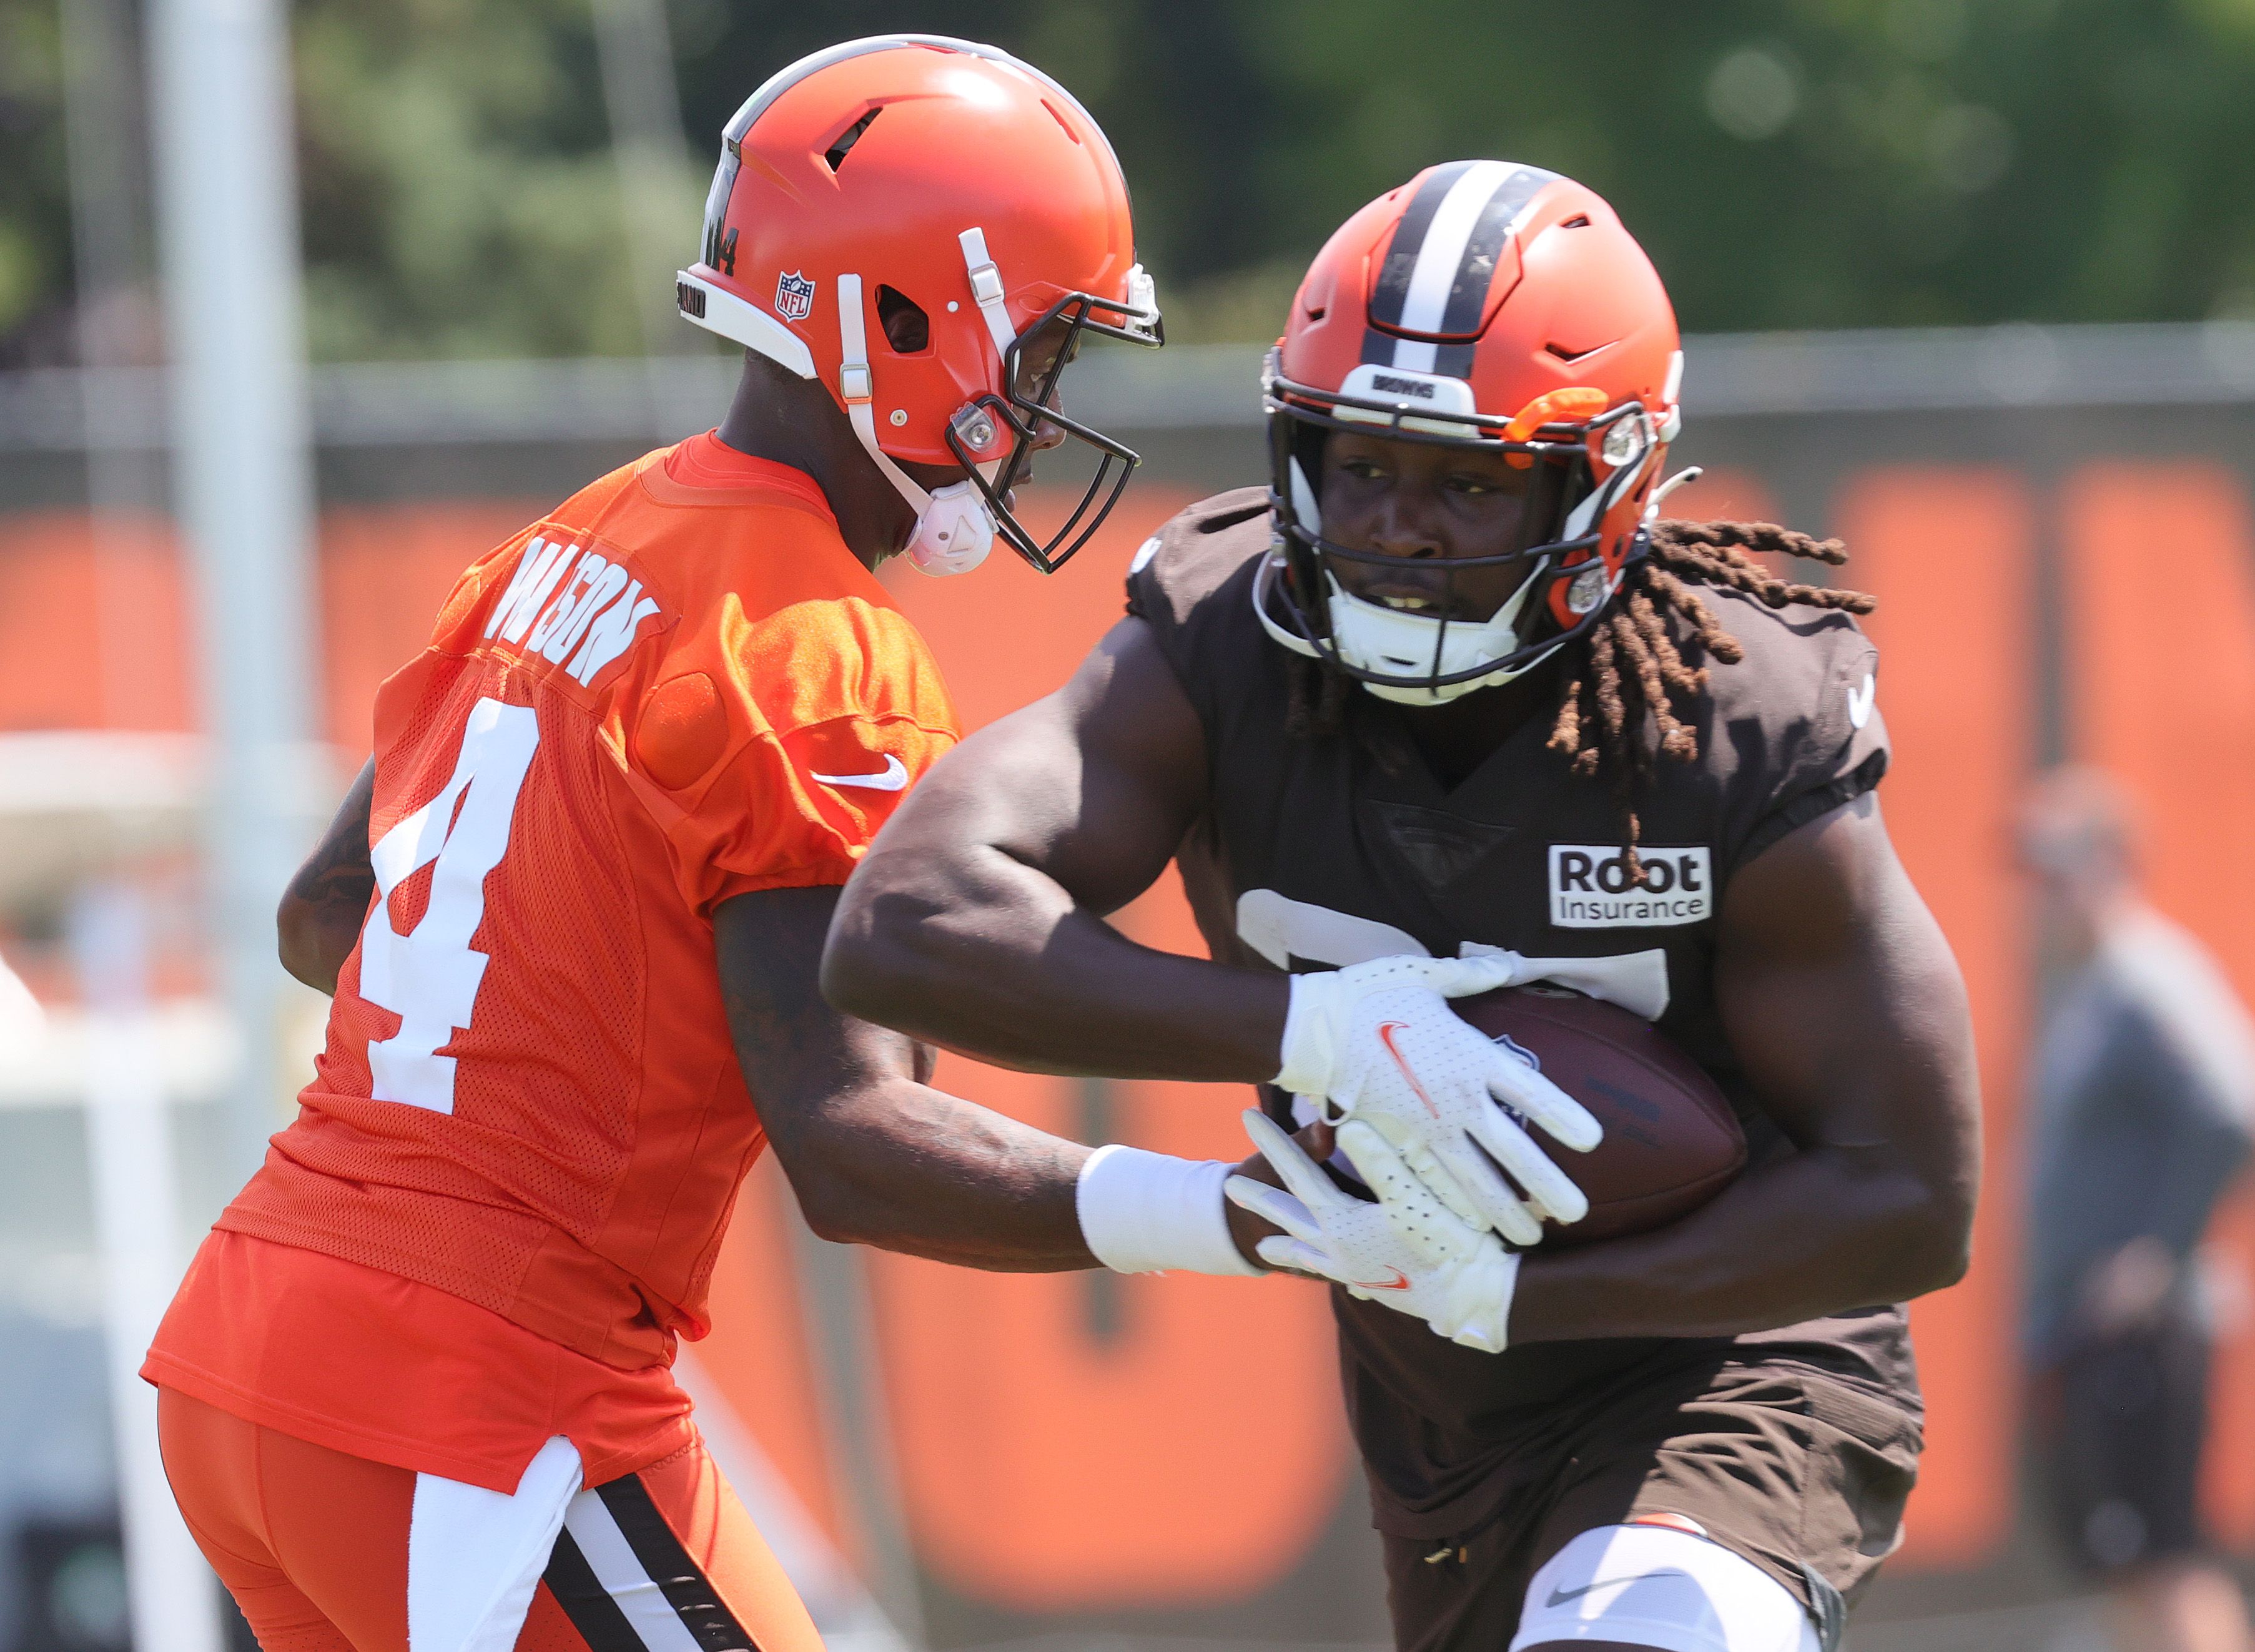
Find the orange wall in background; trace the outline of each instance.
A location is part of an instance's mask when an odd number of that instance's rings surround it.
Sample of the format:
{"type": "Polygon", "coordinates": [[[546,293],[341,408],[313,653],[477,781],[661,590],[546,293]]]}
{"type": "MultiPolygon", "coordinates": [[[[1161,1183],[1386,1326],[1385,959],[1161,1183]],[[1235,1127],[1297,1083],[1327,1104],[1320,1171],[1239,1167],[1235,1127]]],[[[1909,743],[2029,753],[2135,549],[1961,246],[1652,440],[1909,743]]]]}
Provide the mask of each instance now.
{"type": "MultiPolygon", "coordinates": [[[[191,672],[193,634],[181,560],[167,522],[140,515],[117,519],[97,538],[92,521],[77,512],[7,515],[0,548],[0,730],[53,728],[189,729],[196,725],[198,690],[191,672]]],[[[358,754],[369,750],[371,707],[378,683],[422,648],[444,596],[463,569],[546,507],[479,501],[334,509],[320,519],[318,569],[321,707],[317,726],[331,742],[358,754]]]]}
{"type": "Polygon", "coordinates": [[[333,743],[362,755],[371,748],[373,697],[381,681],[422,651],[440,605],[460,574],[491,548],[513,536],[550,507],[543,502],[474,501],[339,509],[324,514],[320,526],[321,654],[325,690],[324,724],[333,743]]]}
{"type": "Polygon", "coordinates": [[[1669,517],[1703,521],[1723,520],[1771,522],[1779,520],[1773,494],[1765,480],[1745,470],[1706,466],[1698,479],[1678,488],[1663,502],[1662,514],[1669,517]]]}
{"type": "Polygon", "coordinates": [[[713,1333],[689,1350],[707,1380],[840,1554],[862,1562],[868,1557],[868,1534],[852,1529],[839,1503],[832,1439],[809,1336],[807,1304],[802,1299],[790,1229],[801,1221],[797,1205],[778,1166],[770,1154],[762,1158],[741,1191],[710,1282],[713,1333]]]}
{"type": "Polygon", "coordinates": [[[98,540],[92,520],[81,513],[42,512],[8,515],[0,542],[0,729],[90,728],[172,731],[189,729],[194,721],[188,681],[181,578],[167,522],[139,514],[110,518],[98,540]]]}
{"type": "MultiPolygon", "coordinates": [[[[2109,769],[2132,789],[2145,811],[2144,859],[2151,900],[2214,950],[2244,998],[2255,998],[2255,865],[2240,844],[2243,823],[2255,816],[2255,539],[2246,489],[2235,472],[2209,463],[2111,463],[2089,466],[2071,477],[2061,497],[2068,592],[2069,723],[2076,757],[2109,769]]],[[[2212,1381],[2213,1430],[2205,1461],[2205,1501],[2220,1532],[2243,1548],[2255,1543],[2255,1346],[2242,1305],[2236,1331],[2221,1347],[2212,1381]]],[[[2243,1195],[2220,1215],[2213,1242],[2244,1281],[2255,1270],[2255,1202],[2243,1195]]]]}
{"type": "Polygon", "coordinates": [[[1835,520],[1852,556],[1839,582],[1878,595],[1880,608],[1865,624],[1881,649],[1878,697],[1895,755],[1879,799],[1901,858],[1944,929],[1967,980],[1978,1041],[1988,1164],[1971,1272],[1960,1285],[1914,1304],[1913,1327],[1928,1409],[1928,1453],[1907,1516],[1905,1563],[1956,1568],[1980,1564],[2003,1543],[2014,1517],[2018,1060],[2026,1024],[2022,895],[2008,858],[2009,822],[2031,763],[2034,654],[2029,602],[2033,543],[2032,507],[2017,473],[1987,469],[1881,469],[1858,477],[1841,496],[1835,520]]]}
{"type": "MultiPolygon", "coordinates": [[[[994,1275],[886,1255],[874,1259],[875,1295],[905,1509],[922,1564],[965,1593],[1025,1611],[1245,1598],[1279,1579],[1324,1527],[1349,1473],[1327,1297],[1313,1284],[1177,1275],[1095,1280],[1080,1274],[994,1275]],[[1117,1292],[1118,1332],[1100,1340],[1090,1327],[1092,1291],[1117,1292]]],[[[1235,1112],[1250,1094],[1233,1087],[1138,1083],[1114,1086],[1112,1134],[1135,1144],[1192,1157],[1237,1156],[1235,1112]]],[[[1059,1134],[1078,1135],[1073,1082],[1000,1072],[950,1059],[938,1074],[942,1086],[1059,1134]]]]}
{"type": "MultiPolygon", "coordinates": [[[[1118,1334],[1092,1334],[1086,1278],[977,1274],[882,1256],[869,1269],[906,1516],[925,1564],[964,1592],[1030,1611],[1133,1601],[1165,1604],[1251,1594],[1289,1569],[1352,1486],[1324,1299],[1313,1287],[1181,1278],[1120,1280],[1118,1334]]],[[[1991,1156],[1974,1273],[1914,1311],[1931,1412],[1930,1447],[1898,1569],[1971,1567],[1995,1554],[2014,1514],[2020,1054],[2028,1011],[2025,918],[2007,826],[2034,748],[2033,505],[2017,472],[1967,466],[1866,471],[1843,488],[1836,522],[1855,559],[1834,578],[1879,594],[1879,703],[1897,753],[1881,799],[1898,844],[1964,966],[1979,1031],[1991,1156]]],[[[2110,465],[2079,472],[2059,497],[2070,620],[2067,657],[2076,749],[2124,774],[2151,807],[2156,899],[2218,948],[2244,990],[2255,991],[2255,869],[2227,824],[2255,813],[2255,599],[2248,501],[2237,478],[2214,466],[2110,465]]],[[[128,523],[100,564],[84,519],[52,514],[11,516],[0,542],[0,726],[191,727],[194,696],[178,560],[157,523],[128,523]],[[101,614],[122,669],[103,688],[101,614]]],[[[1136,543],[1184,499],[1139,484],[1115,522],[1063,573],[1044,580],[1001,547],[977,576],[946,581],[889,571],[889,586],[931,640],[971,728],[1057,686],[1121,610],[1120,574],[1136,543]]],[[[460,570],[543,508],[483,502],[335,509],[320,524],[324,724],[338,745],[364,752],[375,685],[421,647],[438,603],[460,570]]],[[[715,1275],[720,1326],[700,1351],[709,1373],[818,1520],[846,1544],[785,1225],[797,1219],[778,1177],[753,1187],[715,1275]]],[[[1162,1151],[1236,1158],[1245,1092],[1228,1087],[1123,1083],[1109,1095],[1118,1136],[1162,1151]]],[[[2255,1340],[2241,1336],[2220,1361],[2209,1498],[2228,1534],[2255,1545],[2255,1340]]],[[[1082,1095],[1074,1082],[1005,1073],[949,1058],[942,1084],[1050,1128],[1076,1129],[1082,1095]]],[[[1199,950],[1172,877],[1116,921],[1148,945],[1199,950]]],[[[1713,474],[1669,502],[1685,515],[1770,514],[1759,476],[1713,474]]],[[[2255,1204],[2225,1217],[2231,1245],[2255,1264],[2255,1204]]]]}

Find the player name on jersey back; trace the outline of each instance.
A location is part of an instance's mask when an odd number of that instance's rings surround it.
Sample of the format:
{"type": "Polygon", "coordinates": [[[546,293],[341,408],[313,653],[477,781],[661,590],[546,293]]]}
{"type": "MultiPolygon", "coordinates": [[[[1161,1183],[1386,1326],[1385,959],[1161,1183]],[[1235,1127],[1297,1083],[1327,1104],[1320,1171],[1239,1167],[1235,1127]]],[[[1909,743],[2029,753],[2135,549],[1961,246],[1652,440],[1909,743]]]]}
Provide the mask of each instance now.
{"type": "Polygon", "coordinates": [[[526,543],[484,626],[483,636],[516,645],[528,659],[543,658],[584,686],[630,647],[643,620],[659,612],[659,606],[624,563],[570,539],[535,536],[526,543]]]}
{"type": "Polygon", "coordinates": [[[1714,914],[1709,847],[1638,847],[1643,878],[1632,883],[1625,847],[1620,845],[1553,844],[1549,847],[1549,892],[1551,925],[1579,928],[1675,926],[1701,922],[1714,914]]]}

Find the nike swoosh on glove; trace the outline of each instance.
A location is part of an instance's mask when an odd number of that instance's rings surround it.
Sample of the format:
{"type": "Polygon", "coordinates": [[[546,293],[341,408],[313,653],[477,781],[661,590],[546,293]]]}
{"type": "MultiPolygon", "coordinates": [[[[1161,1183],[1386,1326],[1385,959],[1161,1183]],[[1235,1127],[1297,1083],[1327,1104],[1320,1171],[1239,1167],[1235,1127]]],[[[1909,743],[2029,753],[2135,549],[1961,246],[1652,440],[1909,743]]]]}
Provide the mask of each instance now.
{"type": "Polygon", "coordinates": [[[1376,1301],[1426,1321],[1436,1334],[1490,1354],[1504,1351],[1519,1259],[1492,1234],[1461,1222],[1428,1192],[1377,1133],[1352,1122],[1341,1130],[1342,1144],[1353,1137],[1350,1155],[1381,1199],[1377,1204],[1352,1197],[1336,1186],[1288,1134],[1263,1114],[1248,1109],[1242,1116],[1254,1144],[1285,1180],[1289,1193],[1238,1176],[1225,1184],[1230,1200],[1286,1231],[1262,1240],[1257,1248],[1264,1262],[1333,1280],[1360,1299],[1376,1301]]]}
{"type": "Polygon", "coordinates": [[[1459,1219],[1525,1247],[1540,1242],[1543,1218],[1570,1224],[1587,1214],[1587,1198],[1521,1128],[1528,1121],[1571,1150],[1586,1152],[1602,1139],[1601,1125],[1580,1103],[1458,1017],[1446,1002],[1511,984],[1511,967],[1501,958],[1440,959],[1402,956],[1374,960],[1340,970],[1295,975],[1277,1084],[1292,1093],[1322,1098],[1327,1121],[1361,1120],[1388,1142],[1408,1167],[1459,1219]],[[1527,1193],[1521,1200],[1497,1165],[1527,1193]]]}

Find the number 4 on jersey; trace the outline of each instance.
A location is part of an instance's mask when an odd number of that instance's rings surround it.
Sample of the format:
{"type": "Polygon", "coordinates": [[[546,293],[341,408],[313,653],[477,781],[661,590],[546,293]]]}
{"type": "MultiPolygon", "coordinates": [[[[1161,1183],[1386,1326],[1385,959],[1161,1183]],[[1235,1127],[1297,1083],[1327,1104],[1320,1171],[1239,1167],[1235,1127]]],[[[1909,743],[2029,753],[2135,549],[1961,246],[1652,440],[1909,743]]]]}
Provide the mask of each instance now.
{"type": "Polygon", "coordinates": [[[539,738],[535,710],[480,698],[468,717],[455,771],[446,787],[428,802],[395,824],[370,851],[379,894],[363,929],[359,991],[367,1001],[402,1017],[398,1033],[368,1046],[373,1097],[453,1113],[456,1059],[435,1054],[468,1025],[489,956],[469,948],[485,911],[484,881],[506,852],[516,802],[539,738]],[[396,887],[435,860],[427,909],[410,934],[401,936],[392,927],[388,901],[396,887]]]}

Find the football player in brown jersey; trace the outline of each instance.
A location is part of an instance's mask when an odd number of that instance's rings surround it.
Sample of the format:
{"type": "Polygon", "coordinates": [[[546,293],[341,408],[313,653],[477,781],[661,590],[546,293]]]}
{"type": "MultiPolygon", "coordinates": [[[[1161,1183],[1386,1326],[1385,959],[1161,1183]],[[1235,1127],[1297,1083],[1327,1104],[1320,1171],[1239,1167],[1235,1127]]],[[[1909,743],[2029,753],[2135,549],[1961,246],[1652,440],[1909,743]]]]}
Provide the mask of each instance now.
{"type": "MultiPolygon", "coordinates": [[[[1679,430],[1680,341],[1661,280],[1606,203],[1573,182],[1527,165],[1474,160],[1431,168],[1350,219],[1310,270],[1266,375],[1273,481],[1192,506],[1149,542],[1129,571],[1129,612],[1063,690],[970,738],[907,801],[850,882],[831,934],[823,985],[838,1008],[1017,1068],[1266,1084],[1256,1136],[1301,1198],[1233,1183],[1240,1249],[1333,1280],[1349,1406],[1385,1542],[1397,1641],[1404,1647],[1830,1652],[1850,1602],[1895,1544],[1921,1443],[1921,1407],[1900,1303],[1963,1274],[1978,1176],[1978,1102],[1969,1016],[1954,960],[1890,846],[1875,794],[1889,755],[1860,596],[1773,578],[1750,550],[1839,561],[1839,548],[1774,528],[1662,519],[1665,451],[1679,430]],[[1750,1168],[1709,1206],[1662,1229],[1577,1247],[1517,1249],[1580,1201],[1528,1134],[1588,1147],[1590,1118],[1454,1017],[1447,997],[1561,974],[1653,1019],[1717,1078],[1747,1129],[1750,1168]],[[1104,923],[1173,859],[1213,961],[1150,952],[1104,923]],[[1340,1123],[1332,1171],[1384,1196],[1336,1200],[1284,1130],[1328,1156],[1340,1123]]],[[[1079,1172],[1083,1239],[1119,1269],[1205,1265],[1219,1183],[1212,1168],[1111,1148],[1079,1172]]]]}

